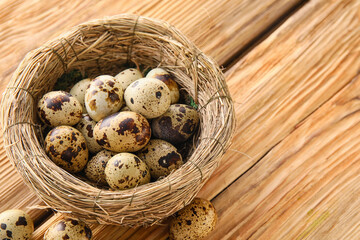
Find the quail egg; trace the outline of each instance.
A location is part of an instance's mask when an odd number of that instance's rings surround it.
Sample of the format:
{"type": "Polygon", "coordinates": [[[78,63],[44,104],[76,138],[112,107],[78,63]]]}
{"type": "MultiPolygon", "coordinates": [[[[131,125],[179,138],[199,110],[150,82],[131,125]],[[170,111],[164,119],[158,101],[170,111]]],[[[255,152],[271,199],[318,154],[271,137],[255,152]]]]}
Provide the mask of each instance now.
{"type": "Polygon", "coordinates": [[[161,68],[154,68],[156,69],[152,69],[146,76],[146,78],[155,78],[160,80],[166,84],[170,90],[171,104],[174,104],[178,102],[180,97],[179,89],[178,84],[174,80],[170,74],[165,70],[161,68]]]}
{"type": "Polygon", "coordinates": [[[189,204],[175,214],[175,218],[170,222],[170,232],[169,236],[171,240],[180,240],[184,239],[195,240],[202,239],[207,236],[214,229],[217,222],[217,214],[214,207],[210,201],[204,199],[196,198],[189,204]]]}
{"type": "Polygon", "coordinates": [[[171,101],[169,88],[161,81],[157,79],[151,78],[144,78],[137,80],[129,85],[124,94],[124,98],[127,106],[133,111],[143,115],[145,117],[150,119],[158,117],[167,111],[170,105],[171,101]]]}
{"type": "Polygon", "coordinates": [[[96,183],[102,184],[105,185],[107,184],[105,177],[105,168],[107,164],[107,163],[110,159],[115,153],[112,152],[107,150],[103,150],[98,153],[89,160],[84,171],[88,179],[96,183]]]}
{"type": "Polygon", "coordinates": [[[149,168],[151,177],[156,180],[160,177],[169,175],[171,171],[177,169],[183,164],[182,157],[177,151],[175,147],[169,143],[163,140],[157,139],[152,139],[146,146],[137,153],[137,156],[145,162],[149,168]]]}
{"type": "Polygon", "coordinates": [[[114,189],[122,190],[132,188],[138,185],[146,184],[150,182],[150,174],[147,165],[140,158],[133,154],[124,152],[117,154],[111,158],[108,162],[106,166],[105,171],[106,180],[110,187],[114,189]]]}
{"type": "Polygon", "coordinates": [[[118,83],[114,77],[107,75],[101,75],[92,80],[89,87],[86,91],[85,98],[85,105],[88,113],[91,118],[96,122],[111,114],[119,111],[123,103],[123,89],[120,83],[118,83]]]}
{"type": "Polygon", "coordinates": [[[96,124],[96,122],[92,120],[88,114],[83,114],[83,116],[79,123],[76,125],[76,129],[77,129],[81,132],[85,139],[86,140],[88,149],[90,153],[96,153],[102,150],[103,149],[96,141],[93,134],[93,130],[96,124]]]}
{"type": "Polygon", "coordinates": [[[134,152],[139,150],[145,146],[149,142],[151,135],[151,129],[149,124],[146,118],[141,115],[137,113],[128,111],[119,112],[109,116],[103,119],[96,124],[94,128],[94,136],[98,144],[104,148],[116,152],[134,152]]]}
{"type": "Polygon", "coordinates": [[[90,228],[83,222],[78,220],[70,219],[64,219],[55,223],[48,228],[44,235],[44,240],[63,240],[67,239],[72,240],[91,240],[92,238],[92,232],[90,228]]]}
{"type": "Polygon", "coordinates": [[[85,94],[87,89],[90,84],[91,80],[89,77],[78,82],[74,85],[70,91],[70,94],[78,99],[82,107],[83,113],[86,113],[87,111],[85,105],[85,94]]]}
{"type": "Polygon", "coordinates": [[[1,213],[0,216],[0,239],[8,239],[25,240],[30,239],[32,234],[34,230],[34,225],[32,220],[29,215],[25,212],[21,210],[15,209],[10,209],[12,210],[7,210],[1,213]]]}
{"type": "Polygon", "coordinates": [[[85,138],[82,135],[78,130],[72,127],[68,126],[58,126],[51,130],[48,134],[45,139],[45,150],[49,157],[55,164],[72,173],[80,172],[86,165],[88,160],[88,150],[85,138]]]}
{"type": "Polygon", "coordinates": [[[133,68],[129,68],[120,72],[120,73],[115,76],[115,78],[121,85],[124,90],[134,81],[143,77],[142,73],[137,69],[133,68]]]}
{"type": "Polygon", "coordinates": [[[46,124],[50,126],[55,127],[61,125],[70,125],[70,126],[74,125],[80,121],[82,114],[82,108],[80,102],[74,97],[70,94],[66,92],[62,91],[54,91],[46,93],[39,101],[38,104],[38,114],[41,120],[46,124]]]}
{"type": "Polygon", "coordinates": [[[152,127],[153,135],[157,138],[165,140],[173,144],[178,144],[184,142],[194,133],[199,122],[199,118],[198,113],[195,109],[190,106],[182,104],[175,104],[170,106],[168,110],[161,116],[157,118],[152,121],[152,127]]]}

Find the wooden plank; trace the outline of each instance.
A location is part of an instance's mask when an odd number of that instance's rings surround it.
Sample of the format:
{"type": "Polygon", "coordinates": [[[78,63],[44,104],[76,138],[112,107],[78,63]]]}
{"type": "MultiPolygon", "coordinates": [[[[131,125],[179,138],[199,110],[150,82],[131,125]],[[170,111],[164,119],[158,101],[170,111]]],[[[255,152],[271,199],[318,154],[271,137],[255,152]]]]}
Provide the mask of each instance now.
{"type": "Polygon", "coordinates": [[[234,100],[237,119],[237,130],[231,148],[225,156],[219,167],[202,189],[199,195],[210,199],[215,196],[261,158],[265,153],[295,129],[298,123],[319,107],[344,86],[358,73],[360,60],[359,55],[359,34],[358,1],[337,1],[315,0],[308,3],[251,52],[241,60],[228,73],[228,85],[234,100]]]}
{"type": "MultiPolygon", "coordinates": [[[[0,92],[4,90],[11,74],[25,53],[74,25],[90,19],[126,12],[165,19],[179,28],[194,41],[207,53],[212,56],[221,63],[232,57],[238,50],[242,48],[256,36],[270,25],[285,12],[299,2],[299,0],[281,1],[270,0],[262,1],[252,1],[248,0],[238,1],[234,0],[230,1],[153,1],[119,1],[115,2],[105,1],[94,2],[90,1],[77,1],[65,2],[57,0],[52,0],[47,2],[15,1],[8,2],[4,1],[0,2],[0,92]]],[[[41,203],[23,184],[19,176],[8,162],[2,149],[0,153],[0,175],[2,191],[0,197],[0,211],[10,208],[24,208],[41,203]],[[12,188],[6,183],[17,183],[12,188]]],[[[29,211],[33,218],[40,221],[46,214],[42,211],[29,211]]]]}
{"type": "Polygon", "coordinates": [[[58,0],[50,0],[46,2],[19,1],[5,2],[0,3],[0,59],[0,84],[0,88],[4,88],[10,75],[15,69],[18,63],[28,51],[75,25],[88,20],[121,13],[132,13],[166,20],[177,27],[193,40],[203,51],[213,57],[221,64],[227,60],[292,7],[302,0],[268,0],[264,1],[238,0],[224,1],[220,0],[208,1],[204,0],[198,1],[178,1],[174,0],[166,1],[157,0],[135,1],[76,1],[66,2],[58,0]]]}
{"type": "Polygon", "coordinates": [[[237,238],[242,239],[357,239],[358,237],[351,238],[354,234],[358,234],[360,229],[359,221],[360,201],[360,157],[360,103],[359,99],[360,79],[358,75],[355,80],[302,123],[298,128],[271,151],[254,167],[217,197],[213,201],[219,213],[219,225],[224,227],[217,229],[210,239],[233,239],[237,238]],[[231,206],[228,202],[232,202],[231,206]]]}
{"type": "MultiPolygon", "coordinates": [[[[271,121],[277,120],[278,124],[271,124],[272,131],[264,131],[270,135],[276,135],[288,121],[282,114],[285,108],[294,108],[301,112],[311,98],[315,100],[328,97],[332,85],[351,82],[338,94],[303,122],[295,126],[292,133],[269,153],[257,164],[217,197],[213,201],[219,213],[219,227],[209,239],[292,239],[357,239],[360,228],[359,223],[359,168],[359,110],[358,91],[360,84],[358,77],[352,82],[353,77],[358,76],[360,51],[359,47],[360,41],[359,14],[360,6],[358,1],[343,1],[339,2],[313,1],[301,10],[293,19],[306,26],[305,31],[282,42],[282,47],[291,46],[289,42],[296,39],[302,44],[308,42],[312,44],[296,48],[297,57],[285,62],[278,54],[274,57],[279,63],[271,68],[276,68],[291,64],[290,70],[273,75],[277,79],[282,78],[292,85],[296,80],[305,88],[295,87],[298,94],[304,97],[287,102],[285,97],[281,97],[277,109],[269,108],[271,121]],[[316,85],[316,93],[310,85],[316,85]],[[313,18],[305,13],[312,12],[313,18]],[[315,52],[313,46],[317,46],[315,52]]],[[[263,97],[263,101],[272,101],[266,98],[278,90],[263,86],[261,90],[271,89],[263,97]]],[[[252,131],[253,138],[250,143],[258,139],[259,131],[252,131]]],[[[296,24],[286,25],[281,28],[296,30],[296,24]]],[[[241,135],[250,134],[240,125],[241,135]]],[[[271,41],[270,38],[258,47],[260,48],[271,41]]],[[[253,115],[260,115],[264,110],[260,109],[253,115]]],[[[288,118],[299,117],[288,113],[288,118]]],[[[266,141],[266,136],[262,135],[262,141],[266,141]]],[[[285,90],[290,91],[285,83],[285,90]]],[[[278,41],[280,32],[276,33],[278,41]]],[[[267,122],[258,121],[262,125],[267,122]]]]}

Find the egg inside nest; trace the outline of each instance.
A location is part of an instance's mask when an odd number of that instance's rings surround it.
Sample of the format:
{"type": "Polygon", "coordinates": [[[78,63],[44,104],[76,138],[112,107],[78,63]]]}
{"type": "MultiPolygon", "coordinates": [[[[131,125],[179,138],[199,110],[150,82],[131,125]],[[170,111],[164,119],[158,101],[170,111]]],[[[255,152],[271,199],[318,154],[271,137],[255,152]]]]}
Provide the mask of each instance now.
{"type": "Polygon", "coordinates": [[[155,180],[161,177],[164,177],[168,175],[174,170],[178,169],[183,163],[182,156],[173,145],[163,140],[157,139],[152,139],[148,144],[137,153],[137,156],[145,162],[148,166],[150,171],[151,177],[155,180]]]}
{"type": "Polygon", "coordinates": [[[141,115],[137,113],[128,111],[119,112],[109,116],[101,120],[95,125],[94,130],[94,136],[98,144],[104,148],[116,152],[134,152],[139,150],[145,146],[150,139],[151,135],[151,130],[150,125],[146,118],[141,115]]]}
{"type": "Polygon", "coordinates": [[[101,75],[92,80],[89,86],[86,91],[85,96],[85,106],[88,113],[91,118],[97,122],[105,117],[110,115],[120,110],[122,106],[123,102],[123,89],[120,83],[116,81],[114,77],[107,75],[101,75]]]}
{"type": "Polygon", "coordinates": [[[68,126],[58,126],[51,130],[48,134],[45,139],[45,150],[48,155],[54,163],[66,170],[72,173],[76,173],[81,171],[85,166],[88,160],[88,150],[86,141],[82,134],[76,129],[72,127],[68,126]]]}
{"type": "Polygon", "coordinates": [[[62,91],[52,91],[47,93],[39,100],[38,105],[38,114],[41,120],[48,125],[52,127],[63,125],[67,125],[71,126],[79,122],[82,116],[82,108],[81,104],[78,99],[73,96],[69,93],[62,91]]]}
{"type": "Polygon", "coordinates": [[[133,187],[145,184],[150,182],[150,173],[147,165],[140,158],[133,154],[124,152],[117,154],[110,159],[107,164],[105,170],[105,176],[107,182],[111,188],[121,190],[133,188],[133,187]]]}

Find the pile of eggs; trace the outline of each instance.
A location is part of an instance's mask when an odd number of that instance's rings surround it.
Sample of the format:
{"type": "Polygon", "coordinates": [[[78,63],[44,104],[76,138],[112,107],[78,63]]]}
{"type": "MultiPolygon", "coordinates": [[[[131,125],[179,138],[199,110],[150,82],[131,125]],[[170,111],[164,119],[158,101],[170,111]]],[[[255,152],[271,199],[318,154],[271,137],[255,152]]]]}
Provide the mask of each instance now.
{"type": "MultiPolygon", "coordinates": [[[[92,79],[84,79],[76,83],[69,92],[61,91],[52,91],[45,94],[38,102],[37,110],[40,120],[51,130],[47,133],[44,141],[46,153],[53,162],[67,171],[74,174],[80,173],[79,177],[86,176],[88,180],[101,187],[109,187],[114,190],[123,190],[142,185],[166,176],[180,167],[184,162],[187,142],[194,133],[199,123],[199,117],[196,109],[187,104],[179,103],[180,96],[179,87],[168,72],[160,68],[153,69],[144,77],[138,69],[131,68],[123,71],[114,77],[109,75],[102,75],[92,79]]],[[[213,230],[217,220],[216,212],[210,201],[203,199],[195,198],[190,204],[175,214],[170,223],[169,234],[170,239],[200,239],[205,237],[213,230]]],[[[0,239],[30,239],[34,229],[34,224],[29,215],[21,210],[11,209],[0,214],[0,239]]],[[[91,230],[84,222],[73,219],[62,219],[52,224],[43,235],[45,240],[67,239],[86,240],[93,239],[91,230]]]]}
{"type": "Polygon", "coordinates": [[[179,103],[180,94],[178,85],[166,70],[159,68],[153,69],[144,77],[138,69],[130,68],[121,72],[114,77],[109,75],[102,75],[92,79],[84,79],[76,83],[69,92],[61,91],[52,91],[47,93],[39,100],[37,108],[39,116],[43,123],[52,128],[45,137],[45,150],[50,159],[57,165],[71,173],[78,173],[83,172],[88,179],[100,186],[108,186],[114,190],[122,190],[132,188],[166,176],[181,166],[184,162],[183,156],[179,153],[179,149],[195,132],[199,122],[198,112],[191,106],[179,103]]]}

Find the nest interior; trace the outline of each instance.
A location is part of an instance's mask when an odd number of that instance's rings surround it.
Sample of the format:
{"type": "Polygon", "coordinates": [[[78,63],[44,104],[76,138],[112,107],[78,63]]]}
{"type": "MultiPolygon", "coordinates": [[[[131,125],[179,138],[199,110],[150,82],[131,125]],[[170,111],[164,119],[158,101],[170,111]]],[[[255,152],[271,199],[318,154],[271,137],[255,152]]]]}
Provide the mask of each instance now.
{"type": "Polygon", "coordinates": [[[124,14],[93,21],[79,25],[55,39],[28,53],[18,67],[4,93],[1,108],[1,117],[4,134],[4,146],[10,161],[21,175],[27,185],[45,202],[46,206],[71,217],[75,217],[90,223],[111,224],[131,226],[154,224],[184,207],[193,199],[218,165],[221,157],[229,146],[235,124],[234,109],[223,74],[216,63],[202,52],[174,27],[164,21],[133,15],[124,14]],[[151,67],[161,67],[169,71],[177,81],[196,100],[200,117],[200,128],[187,162],[180,168],[161,180],[124,191],[113,191],[96,187],[56,166],[47,156],[42,146],[40,129],[36,109],[37,102],[41,96],[52,89],[57,79],[65,73],[77,69],[84,73],[89,77],[105,74],[116,75],[128,62],[136,62],[151,67]]]}

